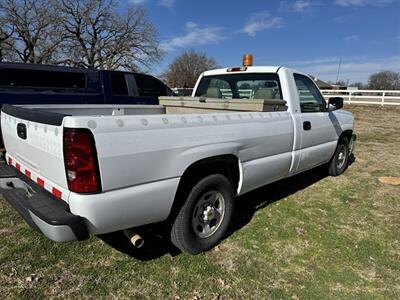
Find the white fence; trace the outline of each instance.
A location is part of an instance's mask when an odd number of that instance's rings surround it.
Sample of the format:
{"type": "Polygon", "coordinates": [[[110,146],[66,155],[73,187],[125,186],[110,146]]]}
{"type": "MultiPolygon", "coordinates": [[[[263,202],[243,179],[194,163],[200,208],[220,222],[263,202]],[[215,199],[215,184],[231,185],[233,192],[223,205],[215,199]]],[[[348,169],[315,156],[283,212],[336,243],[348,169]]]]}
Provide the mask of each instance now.
{"type": "Polygon", "coordinates": [[[322,94],[327,100],[332,97],[342,97],[345,103],[352,104],[364,104],[387,105],[400,105],[400,90],[321,90],[322,94]]]}
{"type": "MultiPolygon", "coordinates": [[[[400,105],[400,90],[320,90],[327,101],[330,97],[342,97],[345,103],[352,104],[362,104],[387,105],[400,105]]],[[[221,89],[222,94],[224,98],[229,98],[233,96],[230,90],[221,89]]],[[[183,89],[175,88],[174,91],[179,94],[180,90],[185,91],[187,95],[191,94],[192,89],[183,89]]],[[[242,95],[251,98],[251,90],[240,90],[242,95]]]]}

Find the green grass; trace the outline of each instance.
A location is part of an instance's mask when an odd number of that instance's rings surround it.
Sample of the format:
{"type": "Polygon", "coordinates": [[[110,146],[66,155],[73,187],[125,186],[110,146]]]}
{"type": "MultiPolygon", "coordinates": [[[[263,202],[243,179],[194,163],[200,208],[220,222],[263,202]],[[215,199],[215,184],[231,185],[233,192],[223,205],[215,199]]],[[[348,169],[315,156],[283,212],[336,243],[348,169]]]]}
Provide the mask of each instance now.
{"type": "Polygon", "coordinates": [[[400,299],[400,186],[385,185],[378,181],[378,176],[400,176],[400,108],[350,106],[356,117],[356,130],[359,137],[356,148],[356,160],[343,175],[335,178],[322,176],[318,170],[262,188],[239,199],[239,212],[235,220],[235,229],[231,235],[212,251],[196,256],[175,253],[155,238],[147,240],[144,253],[124,248],[124,244],[117,245],[109,237],[93,237],[84,242],[59,244],[48,240],[28,227],[4,199],[0,199],[0,298],[88,298],[191,299],[201,298],[208,299],[338,299],[400,299]]]}

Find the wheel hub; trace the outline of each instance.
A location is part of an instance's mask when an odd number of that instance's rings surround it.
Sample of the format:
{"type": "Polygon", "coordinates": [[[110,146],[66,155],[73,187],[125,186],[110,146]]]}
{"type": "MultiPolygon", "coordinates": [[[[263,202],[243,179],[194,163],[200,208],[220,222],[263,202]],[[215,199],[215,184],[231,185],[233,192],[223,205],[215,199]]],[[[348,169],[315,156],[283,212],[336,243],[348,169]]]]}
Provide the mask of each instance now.
{"type": "Polygon", "coordinates": [[[210,220],[214,219],[215,215],[215,209],[213,207],[209,206],[207,206],[204,210],[202,214],[202,217],[203,221],[207,222],[208,221],[212,221],[210,220]]]}
{"type": "Polygon", "coordinates": [[[211,236],[217,231],[221,224],[224,218],[225,212],[225,200],[223,194],[218,191],[209,191],[200,197],[195,205],[193,212],[192,221],[192,227],[196,235],[201,238],[206,238],[211,236]]]}
{"type": "Polygon", "coordinates": [[[339,154],[338,160],[339,158],[339,161],[342,161],[343,160],[343,156],[344,156],[342,152],[339,154]]]}
{"type": "Polygon", "coordinates": [[[342,168],[344,166],[346,159],[347,154],[347,150],[345,146],[343,144],[340,149],[340,151],[337,158],[337,164],[338,168],[342,168]]]}

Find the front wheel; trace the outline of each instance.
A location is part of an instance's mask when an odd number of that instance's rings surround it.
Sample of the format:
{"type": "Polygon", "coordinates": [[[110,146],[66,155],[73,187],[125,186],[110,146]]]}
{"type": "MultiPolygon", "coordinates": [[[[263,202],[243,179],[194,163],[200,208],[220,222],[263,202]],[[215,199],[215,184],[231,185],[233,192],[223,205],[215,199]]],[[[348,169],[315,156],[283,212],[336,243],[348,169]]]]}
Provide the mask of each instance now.
{"type": "Polygon", "coordinates": [[[339,139],[337,147],[333,156],[329,164],[329,167],[328,174],[332,176],[337,176],[342,174],[346,169],[348,165],[348,161],[350,153],[349,148],[349,141],[347,137],[344,136],[339,139]]]}
{"type": "Polygon", "coordinates": [[[220,174],[213,174],[202,179],[193,186],[186,200],[180,209],[172,227],[171,234],[171,240],[173,244],[183,251],[193,254],[197,254],[210,249],[216,245],[224,238],[226,234],[233,215],[234,203],[234,193],[231,185],[227,178],[220,174]]]}

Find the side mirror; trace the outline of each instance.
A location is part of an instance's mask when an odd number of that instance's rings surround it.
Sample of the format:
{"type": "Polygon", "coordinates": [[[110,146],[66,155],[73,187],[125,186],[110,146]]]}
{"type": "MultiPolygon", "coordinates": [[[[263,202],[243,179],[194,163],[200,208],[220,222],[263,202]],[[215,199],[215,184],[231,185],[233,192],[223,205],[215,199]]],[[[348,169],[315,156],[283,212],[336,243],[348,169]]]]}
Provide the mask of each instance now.
{"type": "Polygon", "coordinates": [[[339,109],[343,108],[343,100],[344,102],[343,98],[339,97],[332,97],[334,98],[329,98],[328,105],[331,105],[335,107],[335,109],[339,109]]]}

